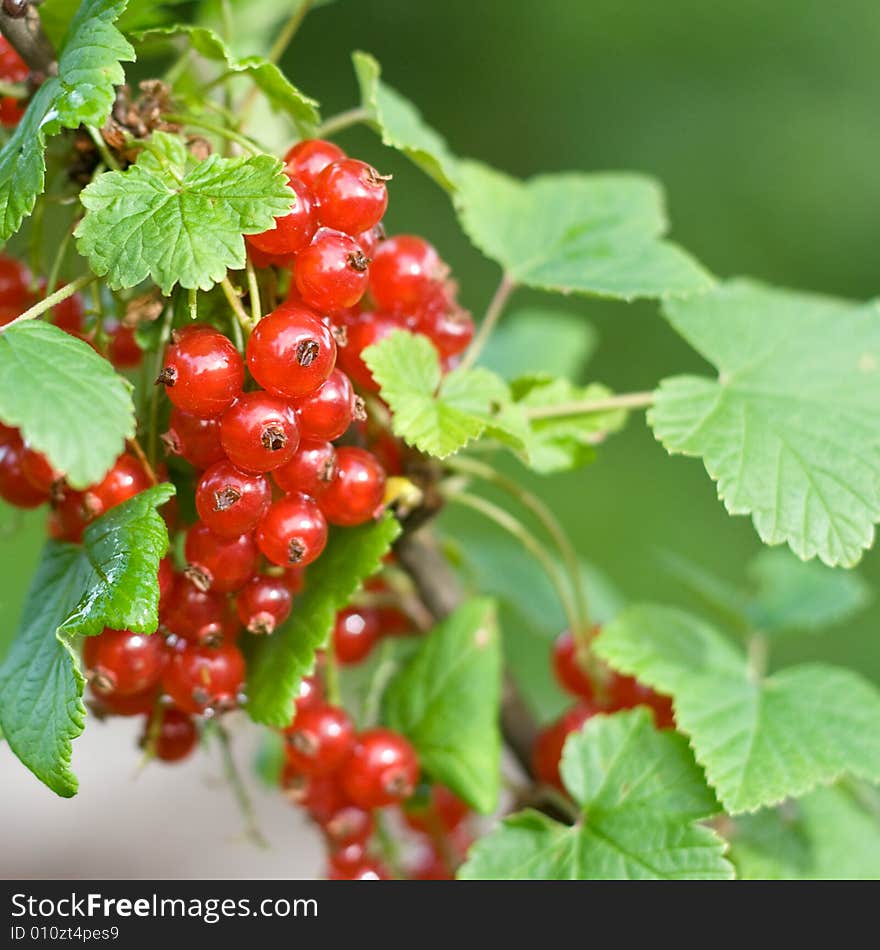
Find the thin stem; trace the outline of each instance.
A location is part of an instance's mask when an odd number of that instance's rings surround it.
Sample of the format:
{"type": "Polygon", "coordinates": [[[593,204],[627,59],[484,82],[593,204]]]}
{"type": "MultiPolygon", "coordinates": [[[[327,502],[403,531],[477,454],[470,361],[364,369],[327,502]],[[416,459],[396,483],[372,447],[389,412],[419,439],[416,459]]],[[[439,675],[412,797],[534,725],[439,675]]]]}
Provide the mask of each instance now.
{"type": "MultiPolygon", "coordinates": [[[[153,384],[151,392],[149,410],[148,457],[151,465],[155,465],[157,460],[158,444],[158,428],[159,384],[153,384]]],[[[155,355],[152,376],[153,381],[157,380],[161,372],[164,359],[166,346],[170,338],[174,312],[173,304],[170,300],[166,307],[155,355]]]]}
{"type": "Polygon", "coordinates": [[[553,540],[564,562],[574,594],[579,623],[572,633],[579,643],[587,641],[590,627],[588,601],[577,552],[552,510],[539,498],[485,463],[462,456],[454,456],[446,460],[447,467],[483,480],[496,486],[518,500],[525,507],[533,513],[553,540]]]}
{"type": "Polygon", "coordinates": [[[256,326],[262,316],[260,291],[254,266],[249,254],[246,260],[246,271],[250,301],[252,326],[256,326]]]}
{"type": "Polygon", "coordinates": [[[166,113],[162,117],[170,122],[195,128],[236,143],[255,155],[264,154],[263,150],[247,136],[222,126],[193,117],[172,113],[166,113]]]}
{"type": "Polygon", "coordinates": [[[460,368],[465,369],[470,368],[475,363],[503,312],[510,296],[516,287],[515,283],[508,275],[504,274],[487,309],[482,322],[475,336],[461,361],[460,368]]]}
{"type": "Polygon", "coordinates": [[[157,485],[159,482],[156,474],[137,438],[127,439],[127,444],[138,460],[152,485],[157,485]]]}
{"type": "Polygon", "coordinates": [[[269,51],[267,58],[271,63],[276,63],[280,60],[288,46],[292,41],[302,23],[312,6],[313,0],[303,0],[299,8],[288,20],[269,51]]]}
{"type": "Polygon", "coordinates": [[[567,589],[557,565],[537,538],[517,519],[503,508],[479,496],[463,491],[454,491],[447,495],[449,501],[468,507],[482,514],[514,537],[539,561],[557,592],[569,625],[573,631],[578,629],[579,617],[570,593],[567,589]]]}
{"type": "Polygon", "coordinates": [[[240,297],[227,276],[223,280],[220,286],[239,324],[246,335],[249,335],[252,329],[249,317],[242,304],[240,297]]]}
{"type": "Polygon", "coordinates": [[[192,321],[196,321],[198,318],[198,288],[190,288],[188,292],[188,305],[190,317],[192,321]]]}
{"type": "Polygon", "coordinates": [[[342,706],[342,697],[339,670],[339,666],[335,652],[332,631],[325,646],[324,657],[324,681],[327,698],[330,704],[337,706],[342,706]]]}
{"type": "Polygon", "coordinates": [[[46,294],[54,293],[57,287],[60,272],[72,234],[72,229],[68,229],[64,234],[60,242],[48,274],[46,288],[46,294]]]}
{"type": "Polygon", "coordinates": [[[233,790],[244,820],[245,830],[246,835],[259,847],[268,849],[269,845],[259,828],[254,809],[249,794],[233,757],[229,735],[225,727],[215,720],[212,724],[217,735],[221,750],[226,778],[233,790]]]}
{"type": "Polygon", "coordinates": [[[401,865],[398,845],[387,824],[387,816],[380,810],[376,810],[375,815],[375,834],[383,857],[394,879],[405,879],[406,877],[401,865]]]}
{"type": "Polygon", "coordinates": [[[653,391],[621,394],[601,399],[532,408],[526,410],[526,417],[532,420],[599,413],[623,409],[636,409],[649,407],[654,403],[655,395],[653,391]]]}
{"type": "Polygon", "coordinates": [[[84,126],[95,145],[105,165],[109,168],[116,171],[120,171],[121,167],[116,159],[110,151],[103,137],[98,129],[91,125],[84,126]]]}
{"type": "Polygon", "coordinates": [[[371,679],[369,689],[364,697],[361,720],[368,728],[378,724],[380,714],[381,700],[387,686],[399,667],[399,663],[394,656],[392,640],[385,639],[380,646],[379,659],[371,679]]]}
{"type": "Polygon", "coordinates": [[[320,126],[317,135],[322,138],[328,138],[360,123],[369,121],[371,117],[369,112],[364,107],[356,107],[340,113],[325,120],[320,126]]]}
{"type": "Polygon", "coordinates": [[[767,664],[768,642],[766,636],[759,632],[755,632],[748,642],[747,649],[748,670],[751,679],[756,682],[762,680],[766,672],[767,664]]]}
{"type": "Polygon", "coordinates": [[[38,302],[13,320],[0,328],[0,333],[6,332],[12,327],[18,324],[38,317],[91,284],[98,278],[92,274],[86,274],[67,284],[38,302]]]}

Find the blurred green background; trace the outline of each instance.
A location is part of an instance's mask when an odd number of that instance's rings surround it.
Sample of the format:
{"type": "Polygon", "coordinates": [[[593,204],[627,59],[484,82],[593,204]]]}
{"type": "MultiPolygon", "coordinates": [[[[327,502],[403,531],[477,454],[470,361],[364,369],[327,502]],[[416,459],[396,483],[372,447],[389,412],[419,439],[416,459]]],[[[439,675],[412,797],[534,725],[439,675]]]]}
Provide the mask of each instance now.
{"type": "MultiPolygon", "coordinates": [[[[416,103],[458,154],[476,157],[522,177],[541,171],[631,169],[655,175],[667,188],[674,237],[721,277],[747,273],[769,282],[863,299],[877,293],[880,222],[880,70],[880,5],[874,0],[718,0],[710,5],[701,0],[446,0],[442,3],[414,3],[409,0],[343,0],[312,12],[282,64],[295,82],[322,102],[325,116],[352,106],[357,98],[348,52],[361,47],[381,60],[385,79],[416,103]]],[[[627,598],[691,604],[686,592],[663,567],[662,551],[674,551],[739,584],[747,561],[761,547],[748,519],[727,517],[699,461],[667,457],[637,415],[624,433],[607,442],[593,467],[565,476],[526,480],[550,502],[572,532],[581,555],[602,570],[627,598]]],[[[580,314],[595,326],[600,340],[588,373],[622,391],[650,389],[665,375],[707,368],[673,333],[652,304],[612,305],[581,299],[542,298],[553,306],[580,314]]],[[[455,270],[464,304],[480,315],[500,275],[461,235],[445,195],[404,160],[383,149],[369,131],[346,131],[341,144],[394,174],[388,223],[391,230],[418,230],[434,241],[455,270]]],[[[879,604],[843,628],[784,644],[773,654],[773,663],[817,656],[851,666],[880,681],[879,604]]],[[[44,515],[23,516],[2,509],[0,592],[6,634],[13,626],[41,541],[44,515]]],[[[446,523],[464,551],[482,527],[457,514],[446,523]]],[[[875,585],[880,576],[880,556],[873,551],[859,569],[875,585]]],[[[523,290],[514,298],[514,307],[543,300],[523,290]]]]}

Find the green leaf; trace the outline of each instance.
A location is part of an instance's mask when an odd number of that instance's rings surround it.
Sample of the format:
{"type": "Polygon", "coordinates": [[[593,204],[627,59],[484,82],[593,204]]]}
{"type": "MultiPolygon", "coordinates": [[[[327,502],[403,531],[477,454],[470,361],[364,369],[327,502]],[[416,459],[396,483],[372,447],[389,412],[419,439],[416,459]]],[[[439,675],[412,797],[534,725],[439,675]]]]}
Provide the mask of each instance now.
{"type": "Polygon", "coordinates": [[[135,435],[135,419],[130,384],[115,372],[111,364],[84,342],[43,321],[31,320],[15,325],[0,335],[0,417],[6,424],[19,427],[28,443],[46,455],[73,487],[81,489],[100,480],[123,450],[126,439],[135,435]]]}
{"type": "Polygon", "coordinates": [[[522,182],[474,161],[460,163],[459,189],[455,199],[462,226],[471,241],[518,284],[564,293],[573,292],[623,300],[689,294],[710,288],[713,279],[685,252],[661,238],[667,227],[661,191],[652,180],[636,175],[564,173],[540,176],[522,182]]]}
{"type": "Polygon", "coordinates": [[[221,63],[226,71],[249,76],[265,95],[274,108],[286,112],[293,120],[300,136],[304,138],[313,136],[320,120],[317,103],[303,93],[286,78],[277,65],[259,56],[249,56],[239,59],[232,54],[226,44],[216,32],[205,27],[177,25],[149,30],[140,33],[137,39],[148,40],[163,37],[183,37],[187,47],[191,47],[204,58],[221,63]]]}
{"type": "Polygon", "coordinates": [[[33,209],[36,198],[43,192],[45,181],[45,148],[47,140],[65,128],[74,129],[82,124],[103,125],[115,98],[115,86],[124,82],[124,72],[120,62],[134,60],[134,51],[114,24],[126,6],[125,0],[83,0],[70,25],[66,42],[59,58],[58,74],[44,82],[30,103],[23,118],[0,154],[0,241],[5,241],[18,230],[22,221],[33,209]]]}
{"type": "Polygon", "coordinates": [[[81,699],[84,681],[72,643],[73,634],[98,634],[105,626],[151,633],[158,626],[158,564],[168,545],[164,522],[154,509],[174,494],[171,486],[163,485],[144,492],[111,510],[86,530],[83,547],[49,541],[28,594],[18,634],[0,670],[0,728],[13,752],[37,777],[60,796],[69,797],[77,792],[78,782],[70,767],[72,741],[84,730],[85,712],[81,699]]]}
{"type": "Polygon", "coordinates": [[[486,432],[521,446],[526,430],[522,417],[511,404],[509,388],[498,376],[483,368],[454,370],[442,378],[438,352],[426,337],[399,329],[363,352],[362,357],[380,386],[382,397],[393,411],[392,428],[396,435],[427,454],[442,458],[449,456],[486,432]]]}
{"type": "Polygon", "coordinates": [[[819,784],[830,784],[846,773],[873,781],[880,780],[880,695],[873,685],[851,671],[818,664],[790,667],[764,677],[749,667],[746,656],[711,626],[683,612],[659,606],[630,607],[604,628],[593,647],[612,666],[673,697],[677,727],[689,736],[697,758],[726,810],[732,814],[756,809],[804,794],[819,784]]]}
{"type": "Polygon", "coordinates": [[[475,598],[465,602],[425,637],[417,653],[391,683],[384,695],[384,721],[407,737],[418,751],[421,764],[434,780],[447,786],[481,813],[489,813],[497,807],[500,782],[500,759],[501,739],[499,725],[501,684],[501,648],[494,601],[484,598],[475,598]]]}
{"type": "Polygon", "coordinates": [[[227,36],[230,48],[242,54],[268,54],[285,21],[300,13],[307,3],[310,11],[333,2],[332,0],[286,0],[282,3],[268,3],[264,0],[202,0],[196,15],[196,22],[200,25],[207,26],[222,35],[227,36]]]}
{"type": "Polygon", "coordinates": [[[749,613],[753,626],[766,633],[815,632],[840,623],[866,607],[872,600],[872,590],[865,580],[852,571],[829,568],[817,562],[802,562],[785,549],[764,549],[749,563],[748,572],[757,592],[754,600],[749,606],[749,613]]]}
{"type": "Polygon", "coordinates": [[[364,579],[374,574],[401,529],[395,519],[388,515],[379,521],[333,532],[321,557],[308,571],[305,592],[298,598],[291,618],[269,637],[261,638],[253,646],[248,659],[248,712],[255,721],[281,727],[288,725],[292,718],[300,680],[313,669],[316,651],[324,645],[330,633],[337,611],[346,606],[364,579]]]}
{"type": "Polygon", "coordinates": [[[453,191],[457,186],[458,162],[441,136],[426,124],[415,106],[380,79],[381,68],[376,59],[369,54],[358,51],[353,54],[353,61],[361,95],[361,105],[368,115],[371,124],[381,137],[383,144],[402,152],[447,191],[453,191]]]}
{"type": "Polygon", "coordinates": [[[648,417],[656,436],[669,452],[702,457],[709,476],[718,483],[718,493],[731,515],[749,514],[761,539],[769,544],[786,543],[804,560],[817,556],[830,565],[854,565],[874,540],[874,524],[880,517],[880,413],[880,318],[875,304],[858,305],[736,281],[700,298],[667,305],[663,312],[674,328],[719,370],[717,380],[688,375],[662,381],[648,417]]]}
{"type": "Polygon", "coordinates": [[[458,876],[462,879],[529,879],[578,880],[629,879],[731,879],[733,870],[723,856],[724,844],[714,831],[695,823],[718,812],[718,806],[682,736],[669,731],[657,732],[646,709],[638,709],[612,716],[596,715],[566,741],[561,766],[563,781],[580,809],[578,824],[569,827],[531,810],[506,818],[497,830],[476,842],[458,876]]]}
{"type": "MultiPolygon", "coordinates": [[[[173,12],[168,8],[181,5],[189,0],[128,0],[125,10],[116,21],[118,29],[125,34],[160,25],[168,20],[173,12]]],[[[70,24],[80,5],[80,0],[45,0],[40,7],[40,17],[45,33],[57,48],[62,48],[70,24]]]]}
{"type": "Polygon", "coordinates": [[[801,799],[785,803],[777,808],[737,818],[728,836],[731,843],[731,857],[740,878],[762,880],[880,880],[880,819],[877,811],[864,806],[849,788],[833,786],[818,789],[801,799]]]}
{"type": "Polygon", "coordinates": [[[530,418],[530,412],[604,399],[612,395],[611,390],[599,383],[577,386],[564,379],[533,375],[516,380],[510,385],[516,407],[525,410],[528,421],[526,452],[530,467],[543,474],[571,470],[590,463],[595,459],[595,446],[609,433],[618,431],[626,424],[627,412],[621,409],[600,412],[530,418]]]}
{"type": "Polygon", "coordinates": [[[127,171],[102,173],[79,196],[87,212],[75,233],[79,251],[88,259],[93,271],[104,278],[113,289],[131,288],[151,277],[166,296],[178,282],[183,288],[208,290],[224,278],[228,269],[243,269],[245,262],[244,234],[258,233],[273,227],[275,217],[288,213],[295,200],[279,160],[267,155],[227,159],[215,154],[198,163],[179,138],[158,131],[151,138],[151,145],[127,171]]]}
{"type": "Polygon", "coordinates": [[[508,380],[536,375],[577,379],[597,345],[597,334],[592,325],[579,315],[546,308],[528,308],[505,316],[503,321],[491,334],[480,356],[480,363],[508,380]]]}

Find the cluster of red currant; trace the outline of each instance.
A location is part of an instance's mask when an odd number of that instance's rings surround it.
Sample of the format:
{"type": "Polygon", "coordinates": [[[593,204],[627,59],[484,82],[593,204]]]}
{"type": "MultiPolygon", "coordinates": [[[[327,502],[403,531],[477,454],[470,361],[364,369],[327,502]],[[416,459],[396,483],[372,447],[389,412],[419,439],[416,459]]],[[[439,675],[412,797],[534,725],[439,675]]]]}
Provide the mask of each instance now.
{"type": "MultiPolygon", "coordinates": [[[[533,771],[536,778],[548,785],[564,792],[559,767],[563,747],[569,735],[580,730],[586,721],[599,712],[610,713],[643,705],[651,710],[658,728],[675,728],[671,698],[655,692],[632,677],[619,674],[603,667],[601,680],[594,682],[584,669],[578,655],[578,644],[570,631],[564,631],[555,641],[552,653],[552,665],[557,682],[568,693],[576,698],[577,702],[538,734],[533,749],[533,771]]],[[[596,627],[592,635],[599,633],[596,627]]]]}

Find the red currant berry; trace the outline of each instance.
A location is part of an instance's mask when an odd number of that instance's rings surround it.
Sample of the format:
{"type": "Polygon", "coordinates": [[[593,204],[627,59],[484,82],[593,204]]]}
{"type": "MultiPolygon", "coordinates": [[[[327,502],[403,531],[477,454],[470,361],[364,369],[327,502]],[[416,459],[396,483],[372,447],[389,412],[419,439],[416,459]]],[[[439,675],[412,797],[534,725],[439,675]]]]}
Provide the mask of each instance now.
{"type": "Polygon", "coordinates": [[[18,438],[0,445],[0,497],[11,505],[21,508],[35,508],[49,500],[49,493],[45,490],[35,487],[26,476],[23,464],[26,450],[22,439],[18,438]]]}
{"type": "Polygon", "coordinates": [[[321,705],[300,711],[292,726],[285,730],[287,744],[286,753],[288,762],[304,775],[321,776],[334,772],[345,762],[352,750],[355,740],[354,726],[345,711],[335,706],[321,705]]]}
{"type": "Polygon", "coordinates": [[[381,223],[370,229],[355,235],[355,239],[360,246],[367,257],[372,258],[380,245],[386,238],[385,229],[381,223]]]}
{"type": "Polygon", "coordinates": [[[335,369],[327,380],[319,388],[309,395],[296,400],[293,404],[299,413],[299,424],[304,437],[315,440],[333,441],[345,433],[354,418],[363,421],[366,417],[363,401],[356,396],[350,380],[341,370],[335,369]]]}
{"type": "Polygon", "coordinates": [[[157,759],[167,762],[175,762],[187,758],[194,750],[198,741],[198,731],[191,717],[178,709],[168,708],[159,710],[147,719],[140,742],[141,747],[146,747],[155,733],[154,753],[157,759]],[[154,724],[155,716],[161,717],[157,732],[154,724]]]}
{"type": "Polygon", "coordinates": [[[167,667],[163,680],[163,687],[177,707],[185,713],[200,714],[209,708],[219,711],[234,707],[245,680],[245,665],[243,656],[235,644],[225,642],[216,647],[201,647],[188,644],[173,653],[167,667]]]}
{"type": "Polygon", "coordinates": [[[385,176],[381,176],[372,166],[356,159],[344,159],[328,165],[315,182],[314,191],[318,207],[318,215],[321,225],[353,236],[370,229],[379,223],[387,208],[388,198],[385,176]]]}
{"type": "Polygon", "coordinates": [[[175,583],[175,577],[173,565],[171,558],[166,556],[160,560],[157,575],[157,579],[159,590],[159,595],[158,608],[161,613],[167,606],[175,583]]]}
{"type": "Polygon", "coordinates": [[[337,614],[333,632],[334,653],[339,663],[345,665],[355,664],[366,658],[381,635],[381,630],[378,611],[374,609],[349,607],[337,614]]]}
{"type": "Polygon", "coordinates": [[[235,538],[253,531],[269,507],[272,497],[271,485],[265,476],[243,472],[226,459],[216,463],[204,473],[198,483],[195,495],[196,506],[200,519],[215,535],[225,538],[235,538]]]}
{"type": "Polygon", "coordinates": [[[170,414],[170,429],[160,437],[168,453],[179,455],[197,469],[205,469],[226,457],[220,439],[220,418],[205,419],[183,412],[175,407],[170,414]]]}
{"type": "Polygon", "coordinates": [[[473,338],[475,329],[473,320],[469,313],[456,306],[442,306],[428,308],[419,314],[416,324],[416,330],[429,338],[445,361],[462,353],[470,344],[473,338]]]}
{"type": "Polygon", "coordinates": [[[124,454],[119,456],[113,466],[101,482],[87,489],[83,496],[86,509],[92,517],[98,517],[118,505],[150,487],[150,479],[140,462],[131,455],[124,454]]]}
{"type": "Polygon", "coordinates": [[[259,321],[248,342],[247,349],[248,366],[255,380],[265,389],[279,397],[296,398],[315,392],[328,378],[335,367],[337,346],[329,328],[317,315],[307,309],[289,303],[283,305],[259,321]]]}
{"type": "Polygon", "coordinates": [[[316,497],[332,479],[335,469],[336,448],[329,442],[303,439],[296,454],[286,465],[274,470],[272,475],[277,485],[285,492],[302,492],[316,497]]]}
{"type": "Polygon", "coordinates": [[[564,630],[555,641],[552,653],[552,664],[556,679],[563,688],[575,696],[588,700],[592,700],[594,695],[593,685],[583,668],[579,664],[577,654],[577,644],[570,630],[564,630]]]}
{"type": "Polygon", "coordinates": [[[335,525],[350,526],[360,524],[376,516],[382,507],[384,498],[386,478],[384,470],[374,455],[366,450],[357,447],[343,446],[337,449],[335,470],[333,478],[320,497],[319,504],[328,522],[335,525]]]}
{"type": "Polygon", "coordinates": [[[243,534],[236,537],[220,537],[212,532],[206,524],[198,522],[188,530],[185,542],[185,554],[188,564],[187,575],[197,587],[215,590],[222,593],[240,590],[254,574],[258,565],[259,555],[253,537],[249,534],[243,534]]]}
{"type": "Polygon", "coordinates": [[[353,805],[347,805],[334,813],[322,826],[327,837],[335,848],[343,848],[352,844],[365,844],[372,835],[374,825],[372,813],[353,805]]]}
{"type": "MultiPolygon", "coordinates": [[[[0,37],[0,77],[9,82],[23,82],[29,76],[29,68],[5,38],[0,37]]],[[[24,101],[10,96],[5,96],[0,99],[0,122],[3,126],[12,127],[16,126],[24,114],[25,109],[24,101]]]]}
{"type": "Polygon", "coordinates": [[[285,169],[289,175],[298,179],[308,188],[313,188],[318,177],[325,168],[332,163],[342,160],[346,157],[344,152],[336,145],[328,141],[316,139],[302,141],[290,149],[285,156],[285,169]]]}
{"type": "Polygon", "coordinates": [[[27,267],[19,261],[4,254],[0,254],[0,304],[19,309],[19,314],[31,304],[31,275],[27,267]]]}
{"type": "Polygon", "coordinates": [[[429,835],[447,834],[460,826],[469,813],[469,806],[444,786],[436,785],[431,787],[430,796],[427,800],[416,805],[408,806],[404,811],[404,819],[409,827],[429,835]]]}
{"type": "Polygon", "coordinates": [[[289,802],[305,809],[317,823],[322,824],[331,818],[338,811],[345,806],[347,802],[338,783],[336,775],[320,776],[306,776],[293,767],[289,762],[285,762],[281,779],[281,785],[289,802]]]}
{"type": "Polygon", "coordinates": [[[217,645],[222,641],[224,629],[224,601],[222,595],[215,590],[200,590],[187,576],[179,575],[176,579],[161,617],[162,624],[168,631],[183,639],[202,645],[217,645]]]}
{"type": "MultiPolygon", "coordinates": [[[[143,356],[143,352],[137,341],[135,329],[123,324],[119,324],[110,329],[108,352],[109,358],[114,367],[118,369],[133,369],[140,366],[143,356]]],[[[71,300],[75,298],[67,298],[71,300]]]]}
{"type": "Polygon", "coordinates": [[[278,255],[268,254],[249,244],[248,249],[248,255],[254,265],[258,269],[264,269],[270,267],[275,267],[285,270],[289,270],[293,267],[296,258],[296,254],[282,255],[278,255]]]}
{"type": "Polygon", "coordinates": [[[449,271],[433,246],[419,237],[405,234],[392,237],[383,242],[376,251],[370,272],[370,292],[377,306],[382,310],[403,311],[413,310],[422,304],[437,286],[447,279],[449,271]]]}
{"type": "Polygon", "coordinates": [[[266,575],[256,575],[240,591],[237,598],[237,613],[242,624],[252,634],[270,635],[290,614],[292,606],[292,596],[283,579],[266,575]]]}
{"type": "Polygon", "coordinates": [[[404,325],[401,319],[392,314],[383,312],[366,312],[347,326],[347,339],[345,345],[339,348],[338,357],[339,365],[356,385],[369,392],[378,392],[379,388],[369,369],[363,361],[361,355],[365,349],[379,342],[396,330],[403,329],[404,325]]]}
{"type": "Polygon", "coordinates": [[[244,380],[244,364],[241,356],[230,341],[211,326],[191,326],[186,331],[175,334],[175,342],[168,348],[164,367],[156,382],[164,385],[172,403],[183,411],[201,418],[211,418],[221,415],[241,393],[244,380]]]}
{"type": "Polygon", "coordinates": [[[24,476],[33,486],[42,492],[51,494],[63,479],[62,474],[55,469],[48,460],[45,455],[26,445],[21,460],[21,465],[24,476]]]}
{"type": "Polygon", "coordinates": [[[147,635],[126,630],[105,629],[100,635],[86,638],[83,648],[83,659],[93,690],[100,695],[128,696],[143,692],[157,685],[162,675],[165,659],[164,641],[161,635],[147,635]]]}
{"type": "Polygon", "coordinates": [[[297,697],[295,701],[295,714],[294,718],[305,710],[322,704],[324,700],[322,684],[317,674],[304,676],[300,681],[297,697]]]}
{"type": "MultiPolygon", "coordinates": [[[[328,876],[330,880],[368,881],[373,880],[390,880],[391,876],[388,870],[379,862],[373,859],[364,857],[362,861],[355,863],[347,863],[343,865],[338,862],[338,853],[330,857],[330,865],[328,876]]],[[[348,848],[358,848],[356,844],[348,848]]]]}
{"type": "Polygon", "coordinates": [[[288,214],[275,219],[275,228],[258,234],[245,235],[248,243],[262,252],[274,255],[284,255],[295,254],[309,243],[313,236],[317,227],[311,194],[303,183],[294,177],[289,176],[289,183],[296,195],[296,204],[288,214]]]}
{"type": "Polygon", "coordinates": [[[313,562],[323,551],[327,538],[327,523],[319,508],[312,499],[301,493],[292,493],[272,504],[257,529],[257,545],[264,555],[273,563],[283,566],[295,565],[301,567],[313,562]]]}
{"type": "Polygon", "coordinates": [[[579,703],[554,722],[542,730],[536,738],[533,750],[533,771],[538,780],[559,790],[564,791],[559,769],[560,760],[565,742],[570,734],[578,731],[588,719],[595,715],[596,711],[593,707],[585,703],[579,703]]]}
{"type": "Polygon", "coordinates": [[[283,465],[293,457],[299,444],[299,430],[295,409],[282,398],[265,392],[245,393],[223,416],[221,422],[221,442],[230,461],[244,471],[258,473],[270,471],[283,465]]]}
{"type": "Polygon", "coordinates": [[[354,239],[340,232],[329,230],[319,230],[311,244],[299,253],[294,272],[296,289],[306,305],[321,313],[333,313],[356,305],[367,289],[369,278],[369,260],[354,239]]]}
{"type": "Polygon", "coordinates": [[[290,566],[285,568],[282,575],[285,583],[292,595],[296,595],[302,592],[305,588],[305,572],[304,568],[296,566],[290,566]]]}
{"type": "Polygon", "coordinates": [[[419,769],[416,752],[404,737],[388,729],[376,728],[360,734],[349,759],[342,768],[340,779],[343,790],[354,804],[368,810],[401,802],[412,794],[418,781],[419,769]]]}
{"type": "MultiPolygon", "coordinates": [[[[72,490],[66,486],[59,497],[51,499],[53,507],[49,519],[49,535],[56,540],[74,543],[81,543],[84,530],[94,517],[88,506],[85,493],[72,490]]],[[[2,449],[0,449],[0,458],[2,458],[2,449]]],[[[0,461],[0,470],[2,470],[2,461],[0,461]]]]}
{"type": "Polygon", "coordinates": [[[657,727],[661,729],[675,727],[672,699],[668,696],[659,694],[633,677],[613,673],[608,684],[609,706],[611,710],[629,709],[641,705],[647,706],[653,713],[657,727]]]}

